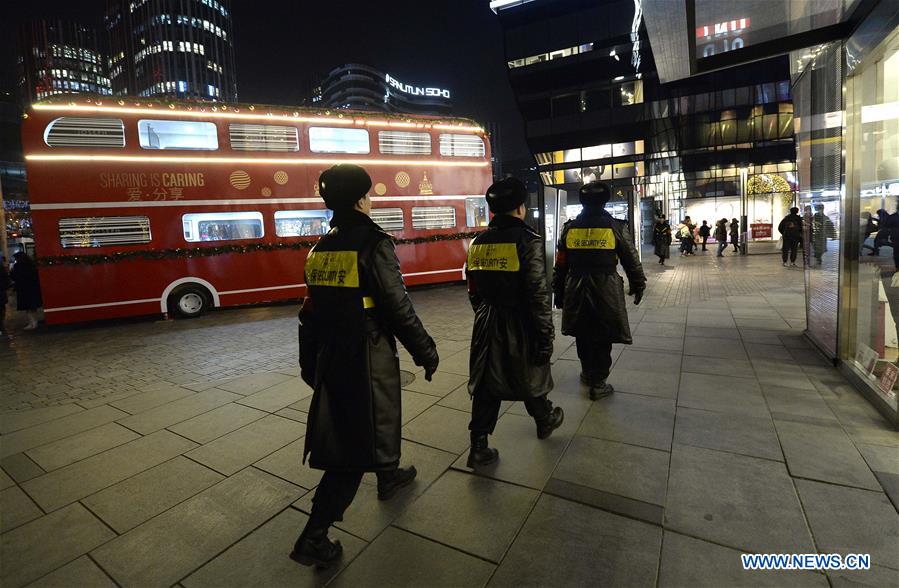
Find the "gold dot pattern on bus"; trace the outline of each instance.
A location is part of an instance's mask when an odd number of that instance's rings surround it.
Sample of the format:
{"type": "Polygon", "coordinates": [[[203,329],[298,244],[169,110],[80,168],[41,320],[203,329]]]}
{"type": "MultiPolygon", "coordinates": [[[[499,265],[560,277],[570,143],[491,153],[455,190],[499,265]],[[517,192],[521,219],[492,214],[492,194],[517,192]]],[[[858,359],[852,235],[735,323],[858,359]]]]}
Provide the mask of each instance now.
{"type": "Polygon", "coordinates": [[[374,190],[377,195],[382,196],[387,193],[387,189],[385,184],[380,182],[375,185],[374,190]]]}
{"type": "Polygon", "coordinates": [[[289,176],[285,171],[277,171],[274,175],[273,180],[279,185],[284,185],[288,182],[289,176]]]}
{"type": "Polygon", "coordinates": [[[261,191],[261,195],[264,197],[268,197],[272,195],[272,191],[271,188],[267,187],[263,187],[261,191]]]}
{"type": "Polygon", "coordinates": [[[398,186],[402,188],[408,187],[411,182],[411,178],[409,174],[405,172],[398,172],[395,177],[395,181],[398,186]]]}
{"type": "Polygon", "coordinates": [[[238,190],[243,190],[250,186],[251,180],[249,174],[242,170],[236,170],[230,174],[229,179],[231,185],[238,190]]]}

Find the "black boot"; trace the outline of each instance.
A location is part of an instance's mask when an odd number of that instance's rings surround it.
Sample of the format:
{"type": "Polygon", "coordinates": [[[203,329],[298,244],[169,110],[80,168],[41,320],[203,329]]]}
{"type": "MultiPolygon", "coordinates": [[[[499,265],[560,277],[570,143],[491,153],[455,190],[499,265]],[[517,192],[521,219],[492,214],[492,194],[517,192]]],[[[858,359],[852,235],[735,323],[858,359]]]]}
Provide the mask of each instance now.
{"type": "Polygon", "coordinates": [[[390,499],[402,488],[410,484],[415,478],[417,474],[417,469],[413,466],[406,468],[401,468],[388,472],[383,472],[378,474],[378,499],[382,501],[390,499]]]}
{"type": "Polygon", "coordinates": [[[341,557],[343,550],[339,541],[331,541],[327,535],[327,528],[322,529],[305,529],[297,540],[290,555],[291,559],[305,566],[315,566],[321,568],[327,568],[341,557]]]}
{"type": "Polygon", "coordinates": [[[498,450],[488,447],[488,439],[486,433],[479,433],[471,432],[471,448],[467,462],[467,466],[470,468],[489,465],[498,460],[498,450]]]}
{"type": "Polygon", "coordinates": [[[536,421],[538,439],[546,439],[551,435],[553,431],[561,426],[564,420],[564,413],[562,407],[555,407],[544,420],[536,421]]]}
{"type": "Polygon", "coordinates": [[[611,395],[614,391],[614,387],[606,383],[604,379],[590,386],[589,393],[590,400],[596,400],[611,395]]]}

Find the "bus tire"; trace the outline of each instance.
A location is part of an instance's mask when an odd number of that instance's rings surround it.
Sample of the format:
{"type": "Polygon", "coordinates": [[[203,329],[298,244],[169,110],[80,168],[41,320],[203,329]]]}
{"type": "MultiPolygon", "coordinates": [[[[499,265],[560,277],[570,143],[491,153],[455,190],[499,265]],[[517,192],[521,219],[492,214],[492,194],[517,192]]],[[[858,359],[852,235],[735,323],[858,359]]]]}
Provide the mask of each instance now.
{"type": "Polygon", "coordinates": [[[169,296],[167,302],[167,307],[170,314],[180,318],[194,318],[203,315],[209,308],[212,304],[212,297],[205,287],[195,284],[185,284],[174,289],[169,296]]]}

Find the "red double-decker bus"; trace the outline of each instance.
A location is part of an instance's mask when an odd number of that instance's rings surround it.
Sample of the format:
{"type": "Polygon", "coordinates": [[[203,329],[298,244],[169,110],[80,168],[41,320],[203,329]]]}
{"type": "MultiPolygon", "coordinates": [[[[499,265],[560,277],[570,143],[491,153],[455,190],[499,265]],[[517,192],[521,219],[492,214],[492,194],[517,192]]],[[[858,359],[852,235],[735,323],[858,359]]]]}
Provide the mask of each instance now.
{"type": "Polygon", "coordinates": [[[489,221],[483,193],[491,181],[489,143],[483,130],[470,120],[218,103],[162,102],[136,98],[78,97],[50,99],[31,106],[23,128],[33,223],[47,323],[60,323],[162,313],[196,316],[210,308],[298,298],[305,294],[304,263],[308,249],[328,230],[331,216],[317,192],[318,175],[333,164],[350,162],[365,166],[372,178],[373,219],[394,236],[407,285],[461,280],[469,239],[489,221]]]}

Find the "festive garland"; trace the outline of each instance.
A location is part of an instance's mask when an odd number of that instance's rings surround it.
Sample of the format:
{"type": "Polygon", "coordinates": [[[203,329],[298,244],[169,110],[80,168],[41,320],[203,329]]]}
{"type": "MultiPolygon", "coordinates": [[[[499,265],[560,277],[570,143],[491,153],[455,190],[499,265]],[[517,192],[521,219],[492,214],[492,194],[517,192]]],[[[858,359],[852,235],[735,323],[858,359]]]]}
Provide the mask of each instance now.
{"type": "MultiPolygon", "coordinates": [[[[153,250],[136,250],[103,254],[72,255],[66,256],[44,256],[36,258],[36,263],[41,266],[76,265],[93,265],[122,262],[137,259],[150,260],[173,259],[188,259],[198,257],[209,257],[234,253],[241,254],[257,252],[310,249],[319,241],[299,241],[293,242],[265,243],[245,245],[229,245],[210,247],[176,248],[153,250]]],[[[427,237],[403,238],[392,238],[396,245],[413,245],[433,242],[450,241],[475,238],[481,232],[465,232],[461,233],[432,235],[427,237]]]]}

